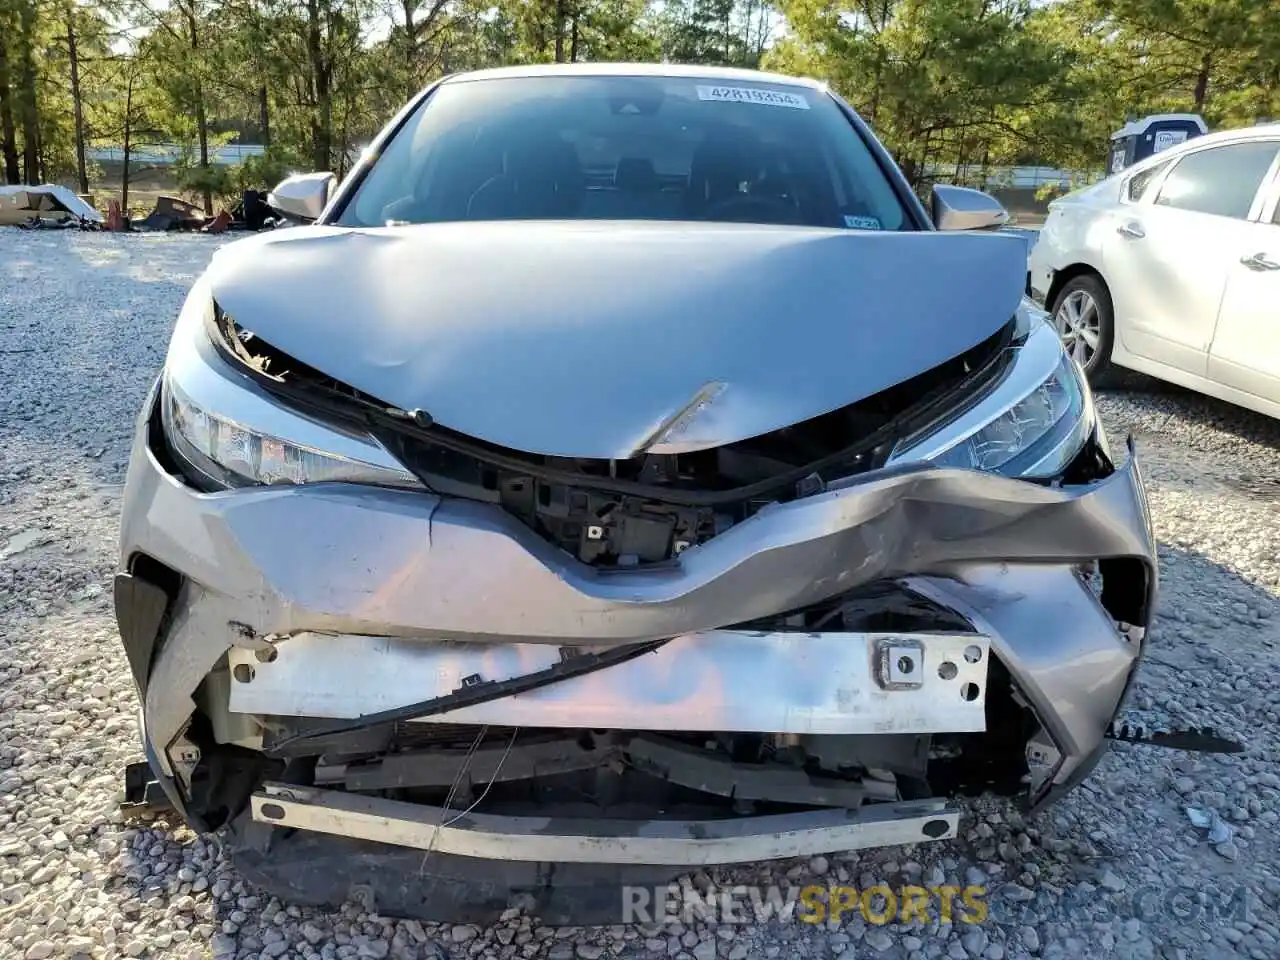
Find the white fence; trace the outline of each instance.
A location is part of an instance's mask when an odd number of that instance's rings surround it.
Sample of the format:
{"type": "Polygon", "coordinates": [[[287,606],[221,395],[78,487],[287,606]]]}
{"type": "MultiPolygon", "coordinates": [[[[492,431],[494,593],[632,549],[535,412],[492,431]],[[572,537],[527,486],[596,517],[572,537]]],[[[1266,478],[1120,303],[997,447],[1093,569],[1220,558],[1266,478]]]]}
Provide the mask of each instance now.
{"type": "Polygon", "coordinates": [[[955,180],[959,182],[983,184],[988,187],[1035,188],[1052,185],[1068,188],[1098,181],[1105,175],[1101,169],[1094,171],[1070,170],[1041,166],[989,167],[985,171],[978,165],[962,166],[939,164],[927,167],[930,178],[938,181],[955,180]]]}
{"type": "MultiPolygon", "coordinates": [[[[166,165],[174,163],[184,155],[184,148],[176,144],[149,144],[130,148],[130,163],[166,165]]],[[[210,149],[210,162],[215,165],[238,165],[248,158],[262,155],[266,150],[262,145],[240,144],[231,144],[210,149]]],[[[124,158],[123,147],[91,147],[86,152],[90,160],[101,162],[122,162],[124,158]]]]}

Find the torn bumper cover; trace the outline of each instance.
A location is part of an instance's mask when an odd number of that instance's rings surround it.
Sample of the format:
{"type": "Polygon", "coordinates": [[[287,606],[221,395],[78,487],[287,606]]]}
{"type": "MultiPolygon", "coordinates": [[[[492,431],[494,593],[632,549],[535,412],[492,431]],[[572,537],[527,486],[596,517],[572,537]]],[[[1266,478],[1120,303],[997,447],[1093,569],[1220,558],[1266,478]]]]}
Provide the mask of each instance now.
{"type": "Polygon", "coordinates": [[[215,826],[248,810],[255,821],[488,859],[685,865],[749,860],[955,836],[956,813],[934,789],[906,789],[891,773],[914,749],[919,783],[933,779],[930,739],[1003,735],[1005,707],[1028,722],[1012,726],[1024,792],[1031,805],[1043,804],[1088,774],[1130,682],[1154,603],[1157,565],[1147,506],[1134,451],[1101,481],[1059,488],[965,470],[912,466],[871,472],[812,496],[773,505],[661,567],[608,572],[579,563],[494,506],[416,492],[335,484],[197,492],[164,459],[153,394],[139,421],[126,493],[116,612],[143,701],[147,756],[170,797],[197,827],[215,826]],[[458,787],[458,753],[438,746],[454,732],[489,730],[500,739],[466,756],[477,798],[496,782],[566,770],[639,771],[734,804],[734,817],[552,819],[514,804],[461,816],[437,805],[387,798],[388,790],[458,787]],[[665,641],[650,651],[602,670],[370,730],[362,743],[314,739],[308,752],[271,749],[370,716],[643,641],[665,641]],[[927,622],[889,629],[822,627],[790,614],[824,604],[859,604],[870,588],[909,596],[927,622]],[[769,737],[771,758],[799,747],[822,767],[705,762],[688,741],[693,735],[769,737]],[[505,730],[539,730],[532,743],[504,747],[505,730]],[[299,779],[294,760],[307,755],[314,765],[299,779]]]}

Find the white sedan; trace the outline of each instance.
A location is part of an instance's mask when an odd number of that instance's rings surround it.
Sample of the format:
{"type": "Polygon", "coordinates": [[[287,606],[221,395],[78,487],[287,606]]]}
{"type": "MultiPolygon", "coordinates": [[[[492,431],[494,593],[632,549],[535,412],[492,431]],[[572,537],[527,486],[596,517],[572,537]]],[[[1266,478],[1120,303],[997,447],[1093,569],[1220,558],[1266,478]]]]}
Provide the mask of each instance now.
{"type": "Polygon", "coordinates": [[[1033,297],[1044,302],[1074,358],[1094,382],[1112,365],[1136,370],[1280,418],[1280,123],[1202,136],[1144,160],[1096,184],[1055,201],[1029,260],[1029,288],[1033,297]]]}

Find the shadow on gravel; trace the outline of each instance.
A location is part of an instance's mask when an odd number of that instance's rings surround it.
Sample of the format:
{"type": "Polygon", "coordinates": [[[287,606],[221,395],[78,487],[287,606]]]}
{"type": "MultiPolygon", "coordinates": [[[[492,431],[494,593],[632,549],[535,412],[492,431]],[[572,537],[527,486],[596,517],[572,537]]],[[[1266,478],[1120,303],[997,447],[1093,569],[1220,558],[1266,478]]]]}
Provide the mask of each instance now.
{"type": "MultiPolygon", "coordinates": [[[[1131,405],[1148,408],[1154,413],[1163,413],[1228,433],[1242,440],[1265,445],[1280,452],[1280,420],[1247,409],[1134,371],[1113,371],[1110,383],[1098,393],[1120,399],[1131,405]]],[[[1280,476],[1280,463],[1276,472],[1280,476]]]]}
{"type": "Polygon", "coordinates": [[[119,278],[138,283],[172,282],[177,279],[184,292],[199,272],[203,270],[216,250],[237,238],[215,237],[186,234],[176,237],[166,234],[130,234],[126,235],[108,235],[93,245],[72,246],[70,250],[87,267],[97,270],[105,269],[119,278]],[[193,257],[193,246],[198,250],[193,257]]]}

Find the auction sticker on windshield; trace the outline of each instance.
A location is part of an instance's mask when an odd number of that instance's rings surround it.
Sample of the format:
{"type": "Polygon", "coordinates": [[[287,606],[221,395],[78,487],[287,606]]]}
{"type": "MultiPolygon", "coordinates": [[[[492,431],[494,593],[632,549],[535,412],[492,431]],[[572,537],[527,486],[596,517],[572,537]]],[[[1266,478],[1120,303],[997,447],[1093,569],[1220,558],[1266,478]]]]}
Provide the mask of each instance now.
{"type": "Polygon", "coordinates": [[[853,229],[880,230],[882,226],[881,221],[877,218],[873,216],[853,215],[844,215],[843,219],[846,227],[853,229]]]}
{"type": "Polygon", "coordinates": [[[720,86],[698,85],[697,92],[699,99],[705,101],[718,101],[752,103],[808,110],[809,104],[805,98],[792,92],[772,90],[720,86]]]}

